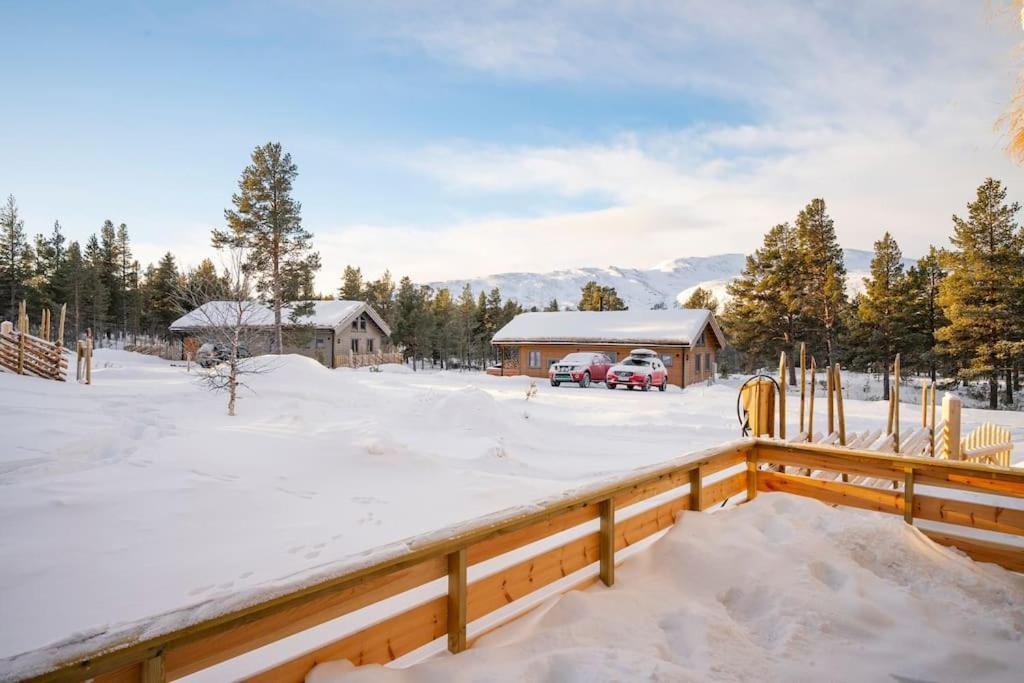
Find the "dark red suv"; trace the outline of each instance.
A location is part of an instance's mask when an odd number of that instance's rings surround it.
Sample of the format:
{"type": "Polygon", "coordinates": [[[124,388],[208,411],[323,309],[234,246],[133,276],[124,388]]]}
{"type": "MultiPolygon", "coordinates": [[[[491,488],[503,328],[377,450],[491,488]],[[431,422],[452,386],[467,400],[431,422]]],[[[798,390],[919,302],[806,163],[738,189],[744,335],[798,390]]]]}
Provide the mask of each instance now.
{"type": "Polygon", "coordinates": [[[549,368],[549,376],[551,385],[556,387],[565,382],[575,382],[582,388],[588,387],[592,381],[599,382],[604,382],[608,371],[613,364],[611,359],[603,353],[591,352],[577,352],[569,354],[549,368]]]}

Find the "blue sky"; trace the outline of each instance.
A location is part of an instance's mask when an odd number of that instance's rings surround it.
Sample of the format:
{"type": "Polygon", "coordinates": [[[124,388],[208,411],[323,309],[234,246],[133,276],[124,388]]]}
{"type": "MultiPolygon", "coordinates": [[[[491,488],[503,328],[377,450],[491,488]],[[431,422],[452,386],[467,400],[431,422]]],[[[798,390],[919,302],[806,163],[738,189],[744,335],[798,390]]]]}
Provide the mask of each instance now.
{"type": "Polygon", "coordinates": [[[1007,160],[994,122],[1005,108],[1020,64],[1020,27],[999,3],[914,0],[632,3],[365,3],[256,0],[224,3],[0,2],[5,38],[0,67],[7,95],[0,111],[0,193],[16,195],[30,232],[47,231],[58,218],[70,237],[82,239],[108,219],[129,224],[143,263],[170,248],[189,264],[208,254],[208,229],[218,225],[253,146],[274,139],[291,151],[301,173],[295,190],[326,265],[319,284],[332,288],[344,263],[361,264],[371,276],[387,268],[422,280],[587,265],[650,266],[667,258],[750,250],[770,225],[792,218],[807,199],[825,196],[846,246],[865,248],[889,228],[911,256],[947,238],[950,214],[961,209],[986,174],[1005,179],[1015,199],[1024,196],[1024,173],[1007,160]]]}

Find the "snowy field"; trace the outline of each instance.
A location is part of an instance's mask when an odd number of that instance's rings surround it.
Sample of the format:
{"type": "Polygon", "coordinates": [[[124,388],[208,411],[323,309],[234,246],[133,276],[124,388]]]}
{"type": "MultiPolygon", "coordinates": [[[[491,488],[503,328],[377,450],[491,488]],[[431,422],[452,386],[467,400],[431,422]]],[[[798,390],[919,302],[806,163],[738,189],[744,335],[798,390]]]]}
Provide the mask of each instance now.
{"type": "MultiPolygon", "coordinates": [[[[238,418],[226,417],[224,396],[207,393],[183,368],[155,358],[119,351],[97,350],[93,387],[0,375],[0,606],[0,659],[72,637],[192,605],[252,599],[278,587],[344,567],[372,548],[567,490],[575,486],[737,438],[736,382],[649,393],[559,387],[538,381],[536,396],[526,400],[530,379],[388,368],[387,373],[328,369],[298,356],[283,357],[276,372],[251,378],[255,391],[240,402],[238,418]]],[[[849,400],[846,409],[849,430],[883,426],[885,404],[849,400]]],[[[1024,440],[1024,414],[964,410],[965,430],[989,419],[1010,427],[1018,444],[1024,440]]],[[[908,424],[919,419],[914,406],[906,405],[903,413],[908,424]]]]}

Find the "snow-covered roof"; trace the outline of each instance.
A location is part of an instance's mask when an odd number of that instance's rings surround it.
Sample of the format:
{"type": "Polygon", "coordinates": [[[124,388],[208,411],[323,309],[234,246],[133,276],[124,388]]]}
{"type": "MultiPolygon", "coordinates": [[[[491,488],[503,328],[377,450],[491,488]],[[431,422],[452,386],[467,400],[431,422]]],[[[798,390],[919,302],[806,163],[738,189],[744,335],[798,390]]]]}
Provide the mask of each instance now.
{"type": "Polygon", "coordinates": [[[660,310],[532,312],[518,315],[494,335],[493,342],[500,343],[544,342],[612,343],[688,345],[697,339],[706,326],[710,326],[720,343],[724,345],[724,339],[712,314],[706,310],[684,309],[660,310]]]}
{"type": "MultiPolygon", "coordinates": [[[[349,300],[332,300],[328,301],[294,302],[285,305],[282,309],[282,320],[289,325],[289,315],[295,306],[311,302],[314,310],[311,316],[299,318],[299,324],[310,324],[317,328],[336,328],[347,323],[361,313],[365,311],[383,331],[388,336],[391,332],[390,328],[375,310],[365,302],[349,300]]],[[[226,314],[238,303],[230,301],[211,301],[175,320],[170,326],[170,331],[201,328],[210,325],[210,321],[231,318],[226,314]]],[[[268,305],[254,304],[252,312],[245,314],[247,324],[252,327],[272,326],[274,321],[273,309],[268,305]]]]}

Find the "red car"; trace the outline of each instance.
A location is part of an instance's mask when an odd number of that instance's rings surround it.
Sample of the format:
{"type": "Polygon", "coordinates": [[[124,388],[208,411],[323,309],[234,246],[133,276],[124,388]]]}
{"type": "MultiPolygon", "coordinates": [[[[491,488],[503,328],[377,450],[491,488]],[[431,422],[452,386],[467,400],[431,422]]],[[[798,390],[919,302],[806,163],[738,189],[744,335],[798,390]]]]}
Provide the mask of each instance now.
{"type": "Polygon", "coordinates": [[[667,369],[656,352],[645,349],[637,349],[630,352],[629,357],[610,368],[606,380],[606,387],[611,390],[619,386],[625,386],[630,389],[637,388],[647,391],[653,386],[657,387],[660,391],[665,391],[668,383],[667,374],[667,369]]]}
{"type": "Polygon", "coordinates": [[[569,354],[549,368],[549,376],[551,385],[556,387],[565,382],[575,382],[582,388],[588,387],[592,381],[605,381],[607,373],[612,364],[611,359],[603,353],[587,352],[577,352],[569,354]]]}

